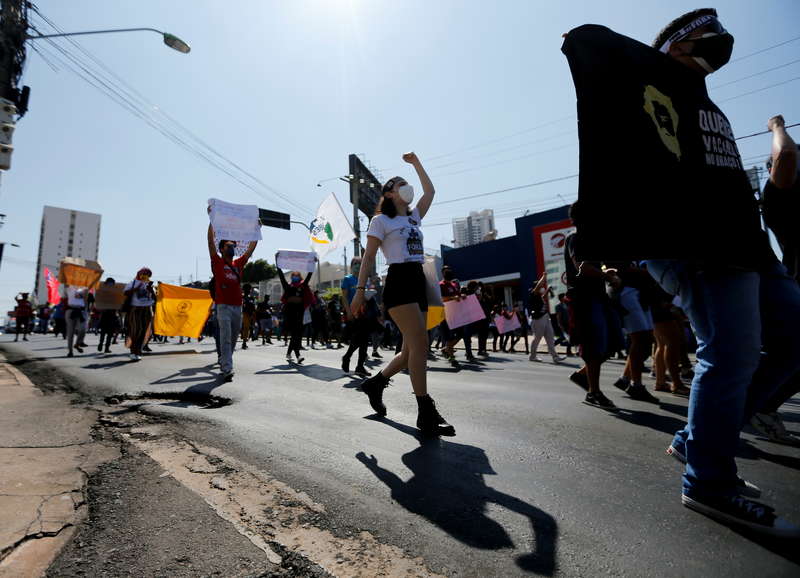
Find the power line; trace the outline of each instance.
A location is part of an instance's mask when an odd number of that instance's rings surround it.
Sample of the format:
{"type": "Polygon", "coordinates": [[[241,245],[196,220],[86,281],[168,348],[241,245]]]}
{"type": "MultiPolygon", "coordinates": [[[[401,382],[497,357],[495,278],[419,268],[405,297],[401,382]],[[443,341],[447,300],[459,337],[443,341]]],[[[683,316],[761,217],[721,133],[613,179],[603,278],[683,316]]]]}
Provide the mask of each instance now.
{"type": "Polygon", "coordinates": [[[473,195],[460,197],[460,198],[442,201],[439,201],[435,204],[440,205],[487,196],[524,189],[551,183],[577,178],[580,175],[576,174],[568,175],[512,187],[473,195]]]}
{"type": "Polygon", "coordinates": [[[730,63],[732,63],[740,61],[773,49],[793,42],[799,40],[800,40],[800,36],[772,45],[737,58],[731,60],[730,63]]]}
{"type": "Polygon", "coordinates": [[[767,69],[733,80],[713,87],[709,90],[714,90],[730,85],[758,76],[777,70],[781,69],[796,63],[800,62],[800,58],[792,61],[782,64],[778,66],[767,69]]]}
{"type": "MultiPolygon", "coordinates": [[[[103,85],[104,90],[72,68],[70,70],[124,107],[177,144],[226,174],[261,197],[271,201],[262,191],[247,183],[220,164],[225,163],[282,200],[284,204],[296,208],[306,215],[310,215],[314,212],[309,208],[278,191],[221,153],[155,104],[151,103],[139,92],[96,57],[71,38],[66,38],[69,42],[125,87],[121,87],[112,80],[102,77],[102,73],[91,69],[91,64],[85,62],[62,46],[48,39],[51,44],[87,74],[103,85]],[[202,151],[186,142],[154,117],[153,113],[165,118],[189,138],[216,158],[217,162],[202,151]],[[112,97],[108,91],[115,93],[117,98],[112,97]]],[[[37,14],[52,28],[58,32],[63,33],[58,26],[34,7],[37,14]]]]}
{"type": "Polygon", "coordinates": [[[725,99],[718,101],[721,103],[726,102],[767,90],[773,88],[787,84],[797,80],[800,80],[800,76],[789,79],[785,81],[766,86],[758,89],[747,92],[725,99]]]}

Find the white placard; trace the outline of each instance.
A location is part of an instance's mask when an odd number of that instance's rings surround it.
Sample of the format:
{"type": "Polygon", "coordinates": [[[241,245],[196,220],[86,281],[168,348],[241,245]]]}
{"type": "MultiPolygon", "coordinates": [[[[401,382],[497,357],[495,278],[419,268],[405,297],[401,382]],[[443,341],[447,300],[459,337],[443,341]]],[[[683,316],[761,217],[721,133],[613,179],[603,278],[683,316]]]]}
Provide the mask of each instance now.
{"type": "Polygon", "coordinates": [[[261,229],[258,207],[254,205],[242,205],[230,203],[213,198],[208,200],[210,210],[210,218],[216,240],[223,239],[247,243],[262,240],[261,229]]]}
{"type": "Polygon", "coordinates": [[[285,271],[299,271],[305,273],[316,270],[316,254],[310,251],[282,250],[277,251],[276,258],[276,266],[285,271]]]}

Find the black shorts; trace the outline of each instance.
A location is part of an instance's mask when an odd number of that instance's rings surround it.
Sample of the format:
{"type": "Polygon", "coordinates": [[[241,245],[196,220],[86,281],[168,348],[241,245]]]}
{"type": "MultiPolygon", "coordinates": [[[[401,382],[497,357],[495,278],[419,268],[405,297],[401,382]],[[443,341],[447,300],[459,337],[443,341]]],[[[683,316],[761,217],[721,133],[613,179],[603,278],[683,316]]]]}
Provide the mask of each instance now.
{"type": "Polygon", "coordinates": [[[426,312],[428,308],[426,285],[426,280],[421,263],[401,263],[389,265],[383,293],[383,302],[386,312],[396,306],[413,303],[417,303],[421,311],[426,312]]]}

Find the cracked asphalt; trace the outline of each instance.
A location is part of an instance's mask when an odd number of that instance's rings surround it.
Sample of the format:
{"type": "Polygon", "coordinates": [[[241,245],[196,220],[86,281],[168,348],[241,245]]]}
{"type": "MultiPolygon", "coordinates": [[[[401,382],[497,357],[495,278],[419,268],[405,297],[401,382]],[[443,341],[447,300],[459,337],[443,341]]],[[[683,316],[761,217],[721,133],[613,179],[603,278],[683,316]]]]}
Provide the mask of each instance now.
{"type": "MultiPolygon", "coordinates": [[[[210,394],[230,399],[232,404],[208,410],[186,398],[142,400],[148,413],[169,418],[185,438],[223,450],[308,496],[325,507],[325,518],[314,522],[340,533],[368,531],[378,539],[422,560],[434,572],[452,576],[597,575],[644,576],[796,576],[800,570],[796,544],[776,542],[736,532],[680,506],[680,465],[663,453],[673,431],[683,423],[687,400],[661,393],[659,406],[631,400],[610,385],[622,368],[617,362],[608,363],[603,375],[604,392],[622,409],[614,414],[581,403],[581,391],[566,379],[572,367],[529,362],[523,354],[496,354],[482,365],[455,371],[443,361],[432,362],[429,374],[431,395],[459,435],[437,441],[420,440],[413,425],[417,413],[407,376],[398,375],[384,396],[389,410],[387,419],[375,419],[355,379],[342,375],[336,350],[305,351],[306,363],[300,368],[286,365],[282,346],[255,346],[235,353],[236,379],[223,385],[215,377],[213,344],[188,345],[153,345],[154,353],[135,365],[128,362],[119,346],[112,356],[85,355],[66,360],[62,339],[37,336],[28,344],[2,344],[10,359],[34,375],[44,360],[63,373],[64,384],[95,400],[144,392],[210,394]]],[[[800,523],[800,449],[771,444],[746,431],[739,451],[740,474],[762,487],[765,501],[791,520],[800,523]]],[[[790,431],[800,431],[800,400],[794,399],[781,409],[790,431]]]]}

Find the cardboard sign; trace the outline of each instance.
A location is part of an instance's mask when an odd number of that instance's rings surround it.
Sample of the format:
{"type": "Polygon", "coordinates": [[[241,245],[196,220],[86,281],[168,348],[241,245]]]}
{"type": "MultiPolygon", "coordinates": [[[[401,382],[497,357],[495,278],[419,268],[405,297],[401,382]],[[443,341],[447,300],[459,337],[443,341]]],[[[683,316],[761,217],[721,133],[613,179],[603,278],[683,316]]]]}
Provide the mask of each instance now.
{"type": "Polygon", "coordinates": [[[126,284],[120,282],[110,286],[103,283],[99,285],[95,293],[95,308],[98,310],[120,310],[125,300],[124,289],[126,284]]]}
{"type": "Polygon", "coordinates": [[[59,281],[63,284],[73,287],[78,287],[93,288],[97,283],[102,275],[103,270],[98,262],[79,258],[67,257],[61,261],[59,268],[59,281]]]}
{"type": "Polygon", "coordinates": [[[520,322],[515,312],[511,319],[508,319],[502,315],[495,316],[494,320],[499,334],[504,334],[515,330],[521,327],[520,322]]]}
{"type": "Polygon", "coordinates": [[[309,251],[282,250],[277,251],[276,260],[276,266],[285,271],[298,271],[302,273],[306,273],[315,270],[316,266],[316,253],[309,251]]]}
{"type": "Polygon", "coordinates": [[[445,315],[449,329],[455,329],[486,318],[482,308],[475,295],[469,295],[460,301],[448,301],[444,303],[445,315]]]}

